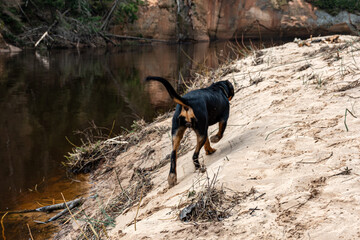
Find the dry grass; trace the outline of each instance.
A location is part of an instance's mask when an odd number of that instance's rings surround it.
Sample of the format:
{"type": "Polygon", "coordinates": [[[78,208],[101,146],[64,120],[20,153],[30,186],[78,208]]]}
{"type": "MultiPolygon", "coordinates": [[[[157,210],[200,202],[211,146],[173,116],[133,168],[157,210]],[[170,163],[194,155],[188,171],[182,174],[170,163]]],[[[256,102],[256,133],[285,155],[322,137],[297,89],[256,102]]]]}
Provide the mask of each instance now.
{"type": "Polygon", "coordinates": [[[190,201],[185,208],[181,209],[179,216],[180,220],[186,222],[191,221],[195,222],[204,221],[220,221],[231,216],[232,209],[249,196],[255,194],[253,189],[249,192],[235,192],[230,189],[226,189],[222,186],[219,187],[219,184],[217,179],[218,171],[211,180],[208,176],[202,188],[197,194],[195,190],[188,191],[188,197],[190,201]]]}
{"type": "MultiPolygon", "coordinates": [[[[239,59],[247,57],[252,56],[253,65],[258,65],[264,63],[264,52],[260,50],[265,48],[264,44],[261,42],[257,45],[250,41],[249,43],[245,44],[243,38],[240,42],[228,42],[227,46],[235,57],[225,56],[221,58],[218,56],[220,64],[215,70],[205,66],[205,64],[198,64],[198,67],[193,75],[193,78],[186,83],[187,91],[210,86],[213,82],[221,81],[223,77],[236,73],[241,72],[241,69],[240,69],[234,65],[239,59]]],[[[260,76],[254,80],[256,84],[264,79],[260,76]]],[[[236,82],[233,82],[235,85],[236,87],[236,82]]]]}
{"type": "MultiPolygon", "coordinates": [[[[83,226],[85,234],[91,239],[99,239],[106,238],[107,234],[106,230],[103,230],[109,225],[113,225],[116,217],[122,214],[126,214],[130,210],[137,204],[140,204],[141,199],[145,197],[153,188],[153,184],[151,180],[153,171],[158,170],[158,166],[153,166],[155,167],[144,169],[146,168],[135,168],[131,177],[128,185],[124,188],[121,183],[121,182],[117,173],[117,178],[121,191],[118,195],[114,197],[109,199],[110,201],[98,210],[99,212],[96,219],[92,219],[87,216],[85,220],[87,223],[83,226]]],[[[84,239],[82,235],[80,239],[84,239]]]]}
{"type": "Polygon", "coordinates": [[[77,133],[80,137],[82,144],[80,147],[73,144],[74,148],[68,154],[66,157],[67,161],[62,164],[73,173],[85,173],[93,171],[100,163],[114,160],[121,152],[126,152],[128,148],[140,142],[143,138],[152,133],[158,134],[159,136],[168,131],[170,127],[155,127],[148,125],[144,120],[134,121],[134,123],[131,130],[127,130],[126,134],[117,136],[113,138],[108,138],[109,134],[104,133],[105,128],[100,128],[91,122],[91,126],[83,131],[77,131],[77,133]]]}
{"type": "MultiPolygon", "coordinates": [[[[134,204],[140,201],[140,192],[144,197],[152,189],[153,185],[151,181],[151,171],[147,169],[135,168],[129,184],[127,188],[122,188],[122,192],[114,199],[112,205],[111,203],[107,209],[110,215],[118,215],[123,214],[129,210],[134,204]]],[[[120,180],[118,185],[121,185],[120,180]]]]}

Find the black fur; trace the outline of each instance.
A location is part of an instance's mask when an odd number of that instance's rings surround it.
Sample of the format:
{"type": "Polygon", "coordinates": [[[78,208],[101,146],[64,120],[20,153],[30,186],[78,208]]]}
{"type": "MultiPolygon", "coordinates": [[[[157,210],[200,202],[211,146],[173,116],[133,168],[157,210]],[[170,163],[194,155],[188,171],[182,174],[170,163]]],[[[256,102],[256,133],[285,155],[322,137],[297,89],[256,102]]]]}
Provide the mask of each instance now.
{"type": "MultiPolygon", "coordinates": [[[[219,122],[219,132],[211,138],[211,142],[218,142],[222,137],[226,127],[227,121],[229,117],[229,101],[234,95],[234,89],[232,84],[228,81],[223,81],[217,82],[206,88],[194,90],[181,97],[176,92],[169,82],[163,78],[150,76],[145,79],[148,81],[153,80],[161,82],[166,88],[169,94],[177,104],[174,115],[173,114],[172,125],[173,149],[171,156],[171,164],[169,178],[170,187],[176,183],[176,151],[178,146],[179,145],[173,142],[181,139],[186,128],[190,127],[197,133],[197,147],[192,158],[196,169],[200,167],[199,160],[198,162],[199,151],[208,139],[208,127],[219,122]],[[188,113],[189,109],[193,111],[194,117],[191,118],[191,121],[187,121],[181,113],[188,113]]],[[[209,143],[206,150],[207,155],[212,153],[216,150],[210,147],[209,143]]]]}

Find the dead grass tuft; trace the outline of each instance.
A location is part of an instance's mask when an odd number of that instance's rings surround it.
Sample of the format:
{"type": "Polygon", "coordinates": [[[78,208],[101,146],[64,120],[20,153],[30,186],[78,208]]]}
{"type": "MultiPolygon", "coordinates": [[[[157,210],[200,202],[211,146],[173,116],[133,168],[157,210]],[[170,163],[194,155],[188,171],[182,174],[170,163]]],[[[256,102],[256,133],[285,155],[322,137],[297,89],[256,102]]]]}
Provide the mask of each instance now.
{"type": "Polygon", "coordinates": [[[130,182],[126,188],[122,187],[119,179],[119,185],[121,186],[122,192],[116,197],[111,201],[114,202],[107,207],[107,211],[109,215],[113,216],[117,216],[121,214],[124,214],[135,204],[140,201],[140,195],[141,191],[144,196],[153,188],[153,184],[151,181],[151,170],[142,168],[135,168],[131,177],[130,182]]]}
{"type": "Polygon", "coordinates": [[[85,173],[93,171],[100,163],[114,160],[121,152],[126,152],[128,148],[138,143],[150,134],[154,134],[160,136],[169,130],[169,127],[159,127],[151,125],[147,125],[144,120],[134,121],[134,123],[131,130],[125,130],[128,132],[124,135],[120,135],[116,137],[108,139],[108,134],[104,134],[104,128],[97,127],[94,123],[88,128],[83,131],[78,131],[77,134],[81,136],[82,145],[79,147],[73,144],[74,148],[64,157],[68,160],[62,164],[73,173],[85,173]]]}
{"type": "Polygon", "coordinates": [[[242,193],[233,191],[229,189],[225,192],[225,188],[222,185],[220,188],[217,180],[218,172],[211,180],[207,176],[207,180],[204,185],[202,190],[197,193],[194,189],[188,192],[188,197],[191,203],[181,210],[179,216],[180,220],[186,222],[191,221],[195,222],[204,221],[220,221],[231,216],[231,210],[250,195],[252,195],[252,192],[246,192],[242,193]]]}

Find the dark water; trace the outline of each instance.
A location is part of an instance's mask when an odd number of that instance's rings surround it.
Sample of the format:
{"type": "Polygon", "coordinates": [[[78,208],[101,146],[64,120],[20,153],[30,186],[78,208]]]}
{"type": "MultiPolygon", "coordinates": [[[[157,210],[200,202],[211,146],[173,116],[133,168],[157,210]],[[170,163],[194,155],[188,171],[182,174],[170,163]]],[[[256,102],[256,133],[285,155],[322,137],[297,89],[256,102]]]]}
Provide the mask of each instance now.
{"type": "MultiPolygon", "coordinates": [[[[162,44],[108,49],[62,50],[47,52],[39,52],[27,51],[13,55],[4,54],[0,56],[0,209],[0,219],[4,212],[15,209],[34,208],[61,200],[60,191],[69,199],[76,197],[80,192],[88,187],[82,179],[68,179],[60,162],[65,160],[63,156],[73,148],[65,138],[66,135],[72,143],[79,144],[78,137],[72,132],[88,127],[91,120],[98,126],[110,128],[115,120],[114,133],[120,133],[122,128],[130,128],[134,120],[142,118],[149,122],[160,113],[173,107],[167,93],[161,89],[157,89],[144,84],[143,79],[148,75],[155,75],[165,77],[171,80],[173,85],[179,87],[181,77],[188,78],[191,73],[205,67],[215,68],[231,52],[226,43],[200,43],[183,45],[166,45],[162,44]]],[[[9,216],[5,220],[6,236],[19,232],[14,224],[8,223],[9,216]]],[[[28,239],[28,234],[22,234],[15,239],[28,239]]],[[[22,231],[28,232],[24,222],[23,224],[22,231]]]]}

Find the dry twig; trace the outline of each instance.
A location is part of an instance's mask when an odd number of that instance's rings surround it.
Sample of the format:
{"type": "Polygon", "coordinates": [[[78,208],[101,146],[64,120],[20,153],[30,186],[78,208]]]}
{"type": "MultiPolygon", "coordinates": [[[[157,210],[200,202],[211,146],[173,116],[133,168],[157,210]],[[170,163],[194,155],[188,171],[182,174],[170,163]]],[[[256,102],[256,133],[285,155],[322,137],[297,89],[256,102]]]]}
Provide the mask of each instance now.
{"type": "Polygon", "coordinates": [[[186,207],[180,211],[179,219],[183,221],[220,221],[230,216],[231,211],[239,202],[247,197],[250,193],[241,193],[233,191],[233,194],[227,194],[223,187],[217,187],[218,183],[217,179],[219,171],[210,179],[208,176],[203,188],[203,190],[197,193],[193,190],[188,193],[188,197],[192,197],[191,203],[186,207]]]}
{"type": "Polygon", "coordinates": [[[26,224],[28,229],[31,240],[34,240],[34,238],[33,238],[29,224],[28,223],[26,224]]]}

